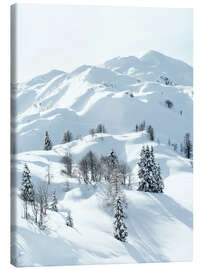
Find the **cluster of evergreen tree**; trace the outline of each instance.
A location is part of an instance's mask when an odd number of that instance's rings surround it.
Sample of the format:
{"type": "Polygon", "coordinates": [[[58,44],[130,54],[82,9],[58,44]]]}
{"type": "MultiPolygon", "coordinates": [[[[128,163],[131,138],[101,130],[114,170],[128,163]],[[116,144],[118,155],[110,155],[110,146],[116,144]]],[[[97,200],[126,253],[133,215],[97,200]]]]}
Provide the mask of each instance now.
{"type": "Polygon", "coordinates": [[[150,140],[153,141],[154,141],[155,137],[154,136],[154,130],[152,126],[153,125],[150,125],[146,127],[146,125],[145,121],[143,121],[139,124],[136,124],[135,130],[136,132],[141,131],[142,131],[146,130],[150,140]]]}
{"type": "Polygon", "coordinates": [[[164,186],[161,175],[160,166],[157,162],[155,162],[153,150],[153,147],[149,148],[149,146],[144,147],[143,145],[140,156],[140,160],[138,164],[139,168],[138,172],[138,176],[140,180],[138,184],[138,191],[150,192],[161,193],[163,192],[164,186]]]}
{"type": "Polygon", "coordinates": [[[64,144],[72,141],[73,139],[73,134],[69,131],[68,130],[66,131],[65,132],[63,136],[62,141],[61,143],[64,144]]]}
{"type": "Polygon", "coordinates": [[[102,124],[98,124],[96,128],[93,128],[89,130],[89,134],[93,136],[91,137],[94,137],[96,133],[102,133],[100,134],[105,133],[107,132],[105,126],[102,124]]]}
{"type": "MultiPolygon", "coordinates": [[[[53,145],[53,144],[48,133],[48,130],[47,132],[46,130],[45,135],[44,150],[47,150],[48,151],[52,149],[53,145]]],[[[65,131],[61,142],[63,144],[70,142],[74,139],[73,135],[70,131],[66,130],[68,131],[65,131]]]]}

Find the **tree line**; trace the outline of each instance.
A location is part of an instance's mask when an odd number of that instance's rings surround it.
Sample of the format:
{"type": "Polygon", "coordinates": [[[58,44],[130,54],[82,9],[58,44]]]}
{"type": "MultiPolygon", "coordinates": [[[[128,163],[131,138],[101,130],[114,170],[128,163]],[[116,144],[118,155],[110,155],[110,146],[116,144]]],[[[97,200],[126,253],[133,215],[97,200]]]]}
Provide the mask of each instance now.
{"type": "MultiPolygon", "coordinates": [[[[99,157],[90,150],[78,163],[78,168],[79,174],[82,178],[85,184],[89,184],[94,185],[102,180],[106,184],[105,201],[107,205],[113,209],[113,234],[116,239],[125,242],[128,235],[125,219],[127,218],[126,212],[127,204],[123,189],[125,187],[132,188],[131,175],[131,170],[127,163],[119,160],[113,149],[109,155],[99,157]]],[[[35,223],[39,225],[40,228],[45,228],[44,219],[47,214],[47,210],[58,212],[58,201],[55,189],[50,195],[48,190],[52,176],[50,172],[50,168],[48,165],[47,178],[47,183],[36,187],[32,184],[30,171],[26,163],[22,175],[21,190],[21,198],[24,203],[24,216],[27,220],[31,215],[28,211],[28,204],[30,207],[35,223]]],[[[153,147],[146,146],[141,149],[138,174],[139,181],[137,191],[163,193],[164,186],[161,175],[160,165],[155,160],[153,151],[153,147]]],[[[64,169],[62,169],[62,173],[70,177],[73,177],[73,163],[72,156],[67,153],[62,157],[61,161],[64,165],[64,169]]],[[[67,210],[66,225],[73,227],[73,219],[70,210],[67,210]]]]}

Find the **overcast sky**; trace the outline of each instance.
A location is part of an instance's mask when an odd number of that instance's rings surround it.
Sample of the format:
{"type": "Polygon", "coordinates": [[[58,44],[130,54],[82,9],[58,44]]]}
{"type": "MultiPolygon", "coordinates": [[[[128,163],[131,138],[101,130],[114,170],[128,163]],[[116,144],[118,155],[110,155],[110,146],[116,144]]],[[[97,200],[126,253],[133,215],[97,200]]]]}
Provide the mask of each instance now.
{"type": "Polygon", "coordinates": [[[17,75],[18,81],[25,81],[39,74],[47,72],[52,69],[59,69],[69,72],[80,65],[87,64],[99,64],[113,57],[134,55],[136,56],[151,49],[156,50],[169,56],[180,59],[191,65],[193,61],[193,13],[192,9],[175,9],[153,8],[119,7],[103,7],[79,6],[57,5],[45,5],[39,4],[33,5],[20,5],[17,6],[17,42],[16,46],[17,58],[17,75]]]}

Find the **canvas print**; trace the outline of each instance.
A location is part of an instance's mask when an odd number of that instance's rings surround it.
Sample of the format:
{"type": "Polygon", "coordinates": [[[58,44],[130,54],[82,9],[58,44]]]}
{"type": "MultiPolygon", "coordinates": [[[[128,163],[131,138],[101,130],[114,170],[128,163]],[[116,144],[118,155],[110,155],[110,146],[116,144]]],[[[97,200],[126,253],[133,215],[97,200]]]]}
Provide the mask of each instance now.
{"type": "Polygon", "coordinates": [[[46,266],[147,263],[158,262],[192,261],[193,217],[192,196],[193,180],[193,9],[120,7],[100,6],[82,6],[27,4],[18,4],[11,7],[12,61],[11,102],[11,212],[12,216],[11,229],[11,263],[17,266],[46,266]]]}

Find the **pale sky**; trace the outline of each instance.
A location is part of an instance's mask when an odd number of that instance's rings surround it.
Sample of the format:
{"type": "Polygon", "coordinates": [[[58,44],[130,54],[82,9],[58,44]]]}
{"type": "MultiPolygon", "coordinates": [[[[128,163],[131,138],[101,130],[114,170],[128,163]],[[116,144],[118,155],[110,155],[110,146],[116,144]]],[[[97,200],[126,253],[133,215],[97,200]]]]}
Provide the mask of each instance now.
{"type": "Polygon", "coordinates": [[[81,65],[86,64],[100,64],[113,57],[134,55],[137,56],[142,53],[152,49],[160,52],[172,57],[180,59],[191,65],[193,62],[193,9],[187,9],[148,8],[126,7],[109,7],[85,6],[49,5],[35,4],[17,5],[17,40],[16,44],[17,62],[17,68],[16,72],[18,81],[24,81],[42,73],[45,73],[52,69],[58,69],[69,72],[81,65]]]}

